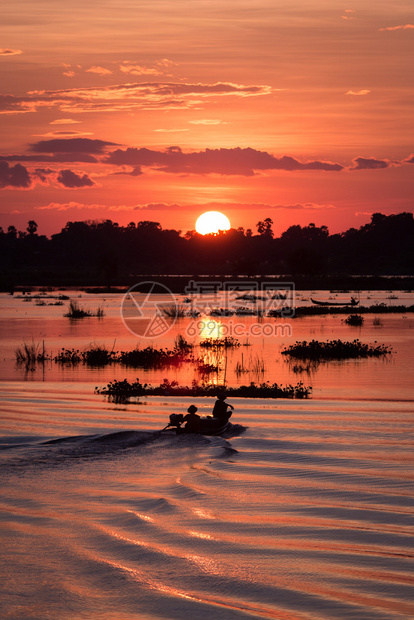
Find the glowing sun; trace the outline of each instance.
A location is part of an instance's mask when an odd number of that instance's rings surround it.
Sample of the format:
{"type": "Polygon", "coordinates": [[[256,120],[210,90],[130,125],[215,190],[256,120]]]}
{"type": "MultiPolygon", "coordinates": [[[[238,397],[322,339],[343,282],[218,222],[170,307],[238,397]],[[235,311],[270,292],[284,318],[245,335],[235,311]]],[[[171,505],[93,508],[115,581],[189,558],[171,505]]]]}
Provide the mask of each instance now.
{"type": "Polygon", "coordinates": [[[196,223],[196,231],[200,234],[204,235],[213,233],[217,233],[221,230],[230,230],[230,221],[223,213],[215,211],[204,212],[197,220],[196,223]]]}

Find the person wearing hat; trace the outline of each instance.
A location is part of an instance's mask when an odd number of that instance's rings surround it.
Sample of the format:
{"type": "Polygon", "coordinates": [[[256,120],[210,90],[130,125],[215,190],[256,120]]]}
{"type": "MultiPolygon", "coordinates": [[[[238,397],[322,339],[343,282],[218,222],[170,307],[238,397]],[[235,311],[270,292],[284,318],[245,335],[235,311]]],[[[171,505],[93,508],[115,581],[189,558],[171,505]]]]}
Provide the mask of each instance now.
{"type": "Polygon", "coordinates": [[[192,405],[188,408],[188,412],[186,416],[184,416],[184,420],[186,423],[184,428],[185,432],[192,433],[200,433],[200,416],[196,413],[198,408],[194,405],[192,405]]]}
{"type": "Polygon", "coordinates": [[[217,395],[217,399],[214,405],[213,411],[212,413],[213,417],[217,418],[223,422],[227,422],[231,415],[234,408],[231,404],[225,402],[226,396],[225,392],[219,392],[217,395]]]}

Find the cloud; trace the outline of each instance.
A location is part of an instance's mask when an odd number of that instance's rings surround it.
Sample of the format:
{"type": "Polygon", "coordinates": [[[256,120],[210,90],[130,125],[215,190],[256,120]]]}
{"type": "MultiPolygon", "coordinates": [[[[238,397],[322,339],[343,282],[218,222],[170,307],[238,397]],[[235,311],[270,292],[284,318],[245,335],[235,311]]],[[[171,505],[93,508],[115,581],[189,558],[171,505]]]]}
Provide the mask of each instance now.
{"type": "Polygon", "coordinates": [[[197,120],[189,121],[190,124],[199,125],[214,125],[227,124],[227,122],[222,121],[218,119],[201,119],[197,120]]]}
{"type": "Polygon", "coordinates": [[[179,174],[213,174],[251,176],[255,175],[256,171],[265,170],[312,170],[341,171],[344,167],[335,163],[315,161],[303,163],[291,157],[286,156],[278,158],[268,153],[250,148],[208,149],[199,152],[185,153],[178,147],[171,147],[164,151],[156,151],[143,148],[127,148],[126,150],[118,149],[109,154],[105,161],[111,164],[122,166],[128,165],[136,167],[149,167],[164,172],[179,174]]]}
{"type": "Polygon", "coordinates": [[[362,90],[356,91],[350,90],[345,93],[347,95],[359,96],[363,96],[368,94],[372,91],[368,90],[362,90]]]}
{"type": "Polygon", "coordinates": [[[0,48],[0,55],[6,56],[17,55],[22,54],[23,52],[22,50],[14,49],[16,50],[10,49],[8,49],[0,48]]]}
{"type": "Polygon", "coordinates": [[[379,30],[380,32],[389,31],[403,30],[414,29],[414,25],[412,24],[406,24],[404,25],[399,25],[397,26],[380,28],[379,30]]]}
{"type": "Polygon", "coordinates": [[[165,129],[160,128],[158,129],[154,129],[154,132],[165,133],[169,133],[186,132],[190,130],[187,128],[165,129]]]}
{"type": "Polygon", "coordinates": [[[34,209],[37,210],[45,210],[66,211],[71,209],[80,210],[93,210],[100,209],[105,210],[107,207],[104,205],[100,205],[94,204],[86,205],[82,203],[72,201],[68,203],[57,203],[53,202],[48,205],[40,206],[35,206],[34,209]]]}
{"type": "Polygon", "coordinates": [[[69,139],[55,139],[39,141],[30,145],[30,151],[38,153],[63,153],[67,154],[72,153],[79,153],[99,155],[104,153],[106,148],[112,146],[119,146],[115,143],[96,139],[82,138],[73,138],[69,139]]]}
{"type": "Polygon", "coordinates": [[[42,155],[21,155],[13,154],[5,156],[0,156],[0,161],[4,161],[13,162],[11,161],[23,162],[64,163],[96,163],[98,162],[97,158],[89,154],[73,153],[65,153],[61,154],[56,154],[50,155],[46,154],[42,155]]]}
{"type": "Polygon", "coordinates": [[[233,210],[237,211],[244,210],[248,211],[279,210],[317,210],[336,209],[335,205],[330,204],[308,203],[284,204],[247,203],[212,202],[200,204],[181,204],[159,203],[151,203],[136,205],[132,210],[140,211],[144,210],[155,211],[192,211],[196,209],[202,211],[215,210],[228,212],[233,210]]]}
{"type": "Polygon", "coordinates": [[[404,163],[407,163],[414,164],[414,154],[411,154],[405,161],[404,159],[404,163]]]}
{"type": "Polygon", "coordinates": [[[50,122],[49,124],[53,125],[70,124],[82,124],[82,122],[77,120],[71,119],[57,119],[55,120],[50,122]]]}
{"type": "Polygon", "coordinates": [[[90,177],[86,174],[80,175],[68,169],[60,170],[60,171],[57,177],[58,182],[63,185],[67,188],[71,188],[73,189],[77,188],[90,187],[94,186],[95,184],[90,177]]]}
{"type": "Polygon", "coordinates": [[[49,108],[56,107],[66,113],[122,111],[132,111],[138,109],[158,109],[162,110],[188,108],[199,106],[201,101],[219,97],[247,97],[268,95],[275,91],[270,86],[262,85],[244,85],[220,82],[215,84],[162,82],[146,82],[142,83],[130,83],[118,85],[48,91],[38,90],[30,91],[22,96],[4,95],[0,96],[0,113],[6,114],[35,112],[44,107],[49,108]]]}
{"type": "Polygon", "coordinates": [[[31,186],[31,181],[30,176],[28,171],[25,167],[20,164],[17,164],[11,167],[6,161],[0,161],[0,188],[2,189],[7,187],[22,188],[27,188],[31,186]]]}
{"type": "Polygon", "coordinates": [[[72,131],[68,130],[64,131],[55,131],[49,132],[45,134],[34,134],[35,136],[46,137],[65,137],[69,138],[75,136],[84,136],[93,135],[93,133],[92,132],[82,131],[72,131]]]}
{"type": "Polygon", "coordinates": [[[125,60],[120,66],[120,71],[127,74],[136,75],[160,75],[164,72],[156,68],[145,67],[140,65],[131,63],[125,60]]]}
{"type": "Polygon", "coordinates": [[[352,170],[375,170],[388,168],[392,162],[386,160],[382,160],[371,158],[358,157],[353,159],[354,166],[349,169],[352,170]]]}
{"type": "Polygon", "coordinates": [[[111,75],[113,72],[106,68],[99,66],[93,66],[88,69],[86,69],[86,72],[94,73],[95,74],[104,76],[107,75],[111,75]]]}
{"type": "Polygon", "coordinates": [[[49,168],[45,169],[46,168],[36,168],[32,173],[33,176],[43,183],[47,183],[48,177],[56,172],[49,168]]]}

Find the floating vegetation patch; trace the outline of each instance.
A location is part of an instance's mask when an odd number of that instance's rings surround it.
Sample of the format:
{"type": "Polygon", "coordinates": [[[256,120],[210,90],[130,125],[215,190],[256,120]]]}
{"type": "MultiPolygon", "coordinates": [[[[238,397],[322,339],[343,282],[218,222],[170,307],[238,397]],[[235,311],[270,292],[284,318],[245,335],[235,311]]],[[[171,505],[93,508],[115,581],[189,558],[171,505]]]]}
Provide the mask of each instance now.
{"type": "MultiPolygon", "coordinates": [[[[299,306],[295,308],[282,307],[270,310],[267,315],[268,317],[279,318],[287,315],[287,309],[290,313],[289,316],[293,318],[295,317],[334,314],[347,314],[351,310],[346,306],[299,306]]],[[[358,306],[358,314],[365,314],[373,313],[377,314],[400,313],[414,313],[414,305],[407,306],[401,305],[388,305],[384,303],[379,303],[369,306],[358,306]]]]}
{"type": "Polygon", "coordinates": [[[282,386],[276,383],[265,382],[258,384],[252,382],[248,385],[237,387],[229,387],[225,385],[212,385],[193,381],[192,386],[181,386],[175,381],[164,380],[160,385],[155,387],[149,384],[143,384],[138,380],[130,383],[125,379],[121,381],[114,380],[102,388],[95,387],[95,393],[105,395],[117,402],[126,402],[132,397],[137,397],[145,395],[162,396],[178,396],[182,397],[215,396],[219,390],[224,390],[228,396],[235,396],[249,398],[280,398],[301,399],[310,397],[312,388],[300,382],[295,385],[282,386]]]}
{"type": "Polygon", "coordinates": [[[344,323],[351,326],[361,326],[364,322],[364,317],[361,315],[357,314],[353,314],[344,319],[344,323]]]}
{"type": "Polygon", "coordinates": [[[89,349],[82,350],[76,349],[61,349],[58,355],[52,359],[57,363],[71,365],[76,365],[80,363],[84,363],[88,366],[104,366],[115,363],[134,368],[159,368],[165,366],[178,365],[187,361],[195,361],[189,354],[188,350],[177,349],[171,350],[163,349],[159,349],[149,346],[144,349],[137,348],[130,351],[118,351],[110,350],[100,345],[96,345],[89,349]]]}
{"type": "Polygon", "coordinates": [[[236,348],[240,346],[240,342],[236,338],[230,337],[223,338],[208,338],[200,341],[200,347],[207,348],[236,348]]]}
{"type": "Polygon", "coordinates": [[[64,365],[76,365],[80,363],[83,363],[89,366],[105,366],[116,361],[116,354],[113,350],[109,350],[102,346],[97,345],[82,351],[78,349],[68,349],[62,348],[59,352],[53,359],[54,362],[64,365]]]}
{"type": "Polygon", "coordinates": [[[385,345],[374,345],[363,343],[356,339],[351,342],[344,342],[339,339],[325,342],[313,340],[309,342],[305,341],[299,342],[299,341],[285,349],[281,353],[290,357],[305,360],[314,360],[321,361],[351,359],[383,356],[391,353],[391,349],[385,345]]]}

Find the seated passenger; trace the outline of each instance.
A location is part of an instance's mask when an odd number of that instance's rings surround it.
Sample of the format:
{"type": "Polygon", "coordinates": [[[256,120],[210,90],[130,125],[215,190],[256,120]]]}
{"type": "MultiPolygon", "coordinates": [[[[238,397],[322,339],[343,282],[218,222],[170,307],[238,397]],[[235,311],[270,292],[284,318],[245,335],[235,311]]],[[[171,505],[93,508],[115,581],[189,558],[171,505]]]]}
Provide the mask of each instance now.
{"type": "Polygon", "coordinates": [[[226,393],[217,393],[217,401],[215,402],[212,414],[213,414],[213,417],[217,418],[224,422],[228,420],[231,416],[234,409],[232,405],[225,402],[226,397],[226,393]],[[229,407],[232,411],[228,411],[229,407]]]}
{"type": "Polygon", "coordinates": [[[188,408],[188,412],[186,416],[184,416],[184,420],[186,423],[184,429],[185,432],[192,433],[200,433],[200,416],[196,413],[197,407],[193,405],[188,408]]]}

